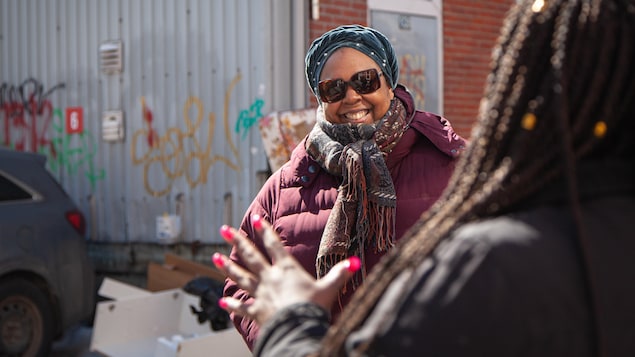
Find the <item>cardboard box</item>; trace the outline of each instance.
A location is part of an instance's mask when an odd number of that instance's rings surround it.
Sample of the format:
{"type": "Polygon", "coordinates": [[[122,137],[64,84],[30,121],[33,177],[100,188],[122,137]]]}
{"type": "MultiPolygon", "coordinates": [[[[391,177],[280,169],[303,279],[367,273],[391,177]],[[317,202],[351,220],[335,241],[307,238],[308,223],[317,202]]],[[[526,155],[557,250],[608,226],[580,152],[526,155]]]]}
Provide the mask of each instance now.
{"type": "Polygon", "coordinates": [[[208,323],[199,324],[196,317],[190,310],[190,306],[198,306],[198,297],[187,293],[181,289],[173,289],[152,293],[106,278],[99,291],[100,295],[116,299],[98,303],[93,328],[90,350],[109,357],[187,357],[206,356],[239,357],[251,355],[242,338],[233,327],[220,331],[212,331],[208,323]]]}
{"type": "Polygon", "coordinates": [[[212,266],[208,266],[189,260],[182,258],[177,255],[168,252],[164,257],[164,263],[160,264],[152,262],[148,263],[147,282],[147,290],[154,292],[183,287],[191,280],[197,277],[206,276],[211,278],[220,282],[224,282],[225,278],[224,274],[212,266]]]}

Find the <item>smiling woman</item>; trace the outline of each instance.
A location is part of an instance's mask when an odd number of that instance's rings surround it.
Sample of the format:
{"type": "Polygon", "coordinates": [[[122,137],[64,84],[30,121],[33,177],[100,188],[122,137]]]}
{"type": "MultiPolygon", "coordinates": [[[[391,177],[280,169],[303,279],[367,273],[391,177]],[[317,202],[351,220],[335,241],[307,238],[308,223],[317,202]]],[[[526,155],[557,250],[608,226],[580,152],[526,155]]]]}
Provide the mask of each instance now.
{"type": "MultiPolygon", "coordinates": [[[[464,147],[465,141],[455,133],[447,120],[436,114],[416,110],[412,94],[403,86],[398,84],[399,66],[393,47],[384,35],[371,28],[348,24],[328,31],[312,43],[305,58],[307,82],[319,102],[315,126],[294,150],[289,161],[270,177],[245,214],[241,228],[264,253],[264,245],[250,223],[250,217],[255,214],[270,222],[281,237],[285,247],[311,276],[320,277],[338,262],[354,255],[361,257],[361,268],[350,284],[341,291],[331,310],[334,320],[373,266],[440,195],[453,171],[457,157],[464,147]]],[[[251,319],[232,315],[233,321],[250,348],[258,335],[259,326],[251,319]]],[[[226,280],[224,294],[249,303],[253,297],[231,280],[226,280]]],[[[242,265],[242,260],[232,251],[231,258],[242,265]]]]}
{"type": "Polygon", "coordinates": [[[383,118],[394,97],[393,86],[387,82],[386,76],[381,76],[381,70],[376,69],[377,65],[370,57],[355,49],[347,47],[343,47],[334,51],[327,61],[321,73],[322,80],[318,83],[317,97],[321,104],[327,121],[336,124],[350,123],[355,124],[374,124],[383,118]],[[351,78],[348,82],[340,78],[351,78]]]}

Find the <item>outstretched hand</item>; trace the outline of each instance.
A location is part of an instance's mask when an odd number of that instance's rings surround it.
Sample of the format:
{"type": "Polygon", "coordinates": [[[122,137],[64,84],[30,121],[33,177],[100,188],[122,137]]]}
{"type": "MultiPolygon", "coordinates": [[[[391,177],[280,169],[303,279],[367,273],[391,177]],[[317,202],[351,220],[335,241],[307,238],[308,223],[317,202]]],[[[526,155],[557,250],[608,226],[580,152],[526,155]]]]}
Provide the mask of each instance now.
{"type": "Polygon", "coordinates": [[[339,292],[346,282],[361,267],[358,257],[352,257],[337,264],[321,279],[317,280],[304,270],[294,257],[284,248],[277,235],[268,222],[255,215],[252,219],[252,223],[257,233],[261,235],[267,252],[271,258],[273,263],[269,262],[253,244],[250,240],[237,230],[226,226],[220,227],[221,234],[226,241],[233,245],[245,264],[244,268],[235,263],[225,256],[219,253],[215,253],[212,259],[217,268],[221,270],[241,288],[249,292],[251,296],[255,298],[253,303],[244,303],[237,299],[226,297],[219,300],[219,305],[229,311],[253,319],[262,325],[278,311],[286,307],[297,303],[308,302],[316,304],[329,311],[339,292]]]}

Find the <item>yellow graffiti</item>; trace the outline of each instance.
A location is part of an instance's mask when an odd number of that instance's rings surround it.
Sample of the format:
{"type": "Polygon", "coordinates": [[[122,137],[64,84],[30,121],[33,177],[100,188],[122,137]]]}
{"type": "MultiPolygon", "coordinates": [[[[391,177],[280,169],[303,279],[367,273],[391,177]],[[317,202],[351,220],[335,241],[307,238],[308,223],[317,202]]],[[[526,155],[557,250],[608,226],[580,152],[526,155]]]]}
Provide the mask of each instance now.
{"type": "MultiPolygon", "coordinates": [[[[215,127],[216,117],[214,113],[208,113],[208,125],[207,142],[204,148],[195,136],[203,122],[204,110],[201,100],[193,95],[188,98],[183,109],[183,114],[186,130],[175,127],[168,128],[166,134],[149,143],[145,143],[144,139],[149,138],[151,127],[139,129],[132,134],[131,157],[134,165],[143,165],[143,180],[146,191],[153,196],[157,197],[166,195],[171,191],[172,183],[180,177],[185,177],[190,187],[193,188],[200,184],[206,184],[209,170],[215,163],[220,161],[235,171],[239,171],[242,166],[238,150],[233,142],[228,117],[231,93],[241,78],[240,72],[231,82],[225,94],[223,119],[227,144],[233,154],[235,162],[224,156],[213,154],[212,149],[215,127]],[[153,165],[158,165],[167,178],[166,187],[159,188],[153,187],[150,183],[150,170],[153,165]],[[192,109],[196,110],[196,119],[192,121],[189,114],[192,109]],[[197,162],[199,170],[196,174],[190,170],[197,162]],[[143,147],[146,152],[137,152],[138,147],[143,147]],[[184,148],[185,141],[188,145],[189,151],[184,148]]],[[[142,101],[144,108],[146,101],[142,101]]]]}

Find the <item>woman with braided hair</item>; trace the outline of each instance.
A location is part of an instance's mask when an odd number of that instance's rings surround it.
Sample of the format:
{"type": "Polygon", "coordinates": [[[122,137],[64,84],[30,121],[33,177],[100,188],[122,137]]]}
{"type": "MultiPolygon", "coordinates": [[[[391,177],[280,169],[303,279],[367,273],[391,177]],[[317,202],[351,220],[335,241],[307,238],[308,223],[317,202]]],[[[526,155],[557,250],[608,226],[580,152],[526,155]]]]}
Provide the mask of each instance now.
{"type": "MultiPolygon", "coordinates": [[[[383,34],[374,29],[358,25],[343,25],[328,31],[312,42],[305,59],[307,82],[319,102],[316,125],[294,150],[289,161],[268,179],[248,209],[240,229],[264,251],[261,241],[251,225],[250,217],[256,213],[271,223],[287,249],[313,277],[321,277],[336,263],[352,255],[359,256],[362,262],[360,271],[342,291],[332,306],[331,315],[334,320],[373,266],[403,235],[406,231],[440,196],[446,186],[465,143],[444,117],[416,109],[412,95],[398,81],[399,72],[398,59],[391,44],[383,34]]],[[[234,324],[250,348],[258,335],[258,325],[252,319],[231,314],[234,324]]],[[[252,299],[249,293],[238,286],[235,281],[227,279],[224,290],[225,295],[248,302],[252,299]]],[[[232,251],[230,258],[241,265],[240,257],[232,251]]]]}
{"type": "Polygon", "coordinates": [[[219,305],[235,313],[254,318],[263,325],[255,353],[264,356],[342,355],[413,356],[635,356],[635,185],[635,33],[635,0],[518,0],[508,14],[493,54],[492,73],[487,79],[485,93],[471,140],[442,196],[375,267],[335,324],[330,326],[326,308],[340,287],[358,268],[354,256],[336,265],[321,279],[316,281],[297,268],[295,260],[280,248],[278,239],[265,220],[255,216],[252,223],[264,240],[274,265],[263,259],[239,232],[225,227],[221,232],[245,260],[245,270],[221,255],[213,256],[214,263],[256,297],[252,305],[224,297],[219,305]]]}

